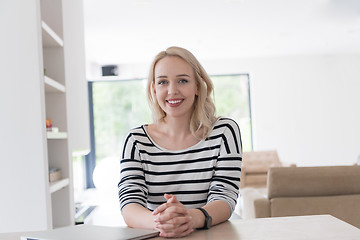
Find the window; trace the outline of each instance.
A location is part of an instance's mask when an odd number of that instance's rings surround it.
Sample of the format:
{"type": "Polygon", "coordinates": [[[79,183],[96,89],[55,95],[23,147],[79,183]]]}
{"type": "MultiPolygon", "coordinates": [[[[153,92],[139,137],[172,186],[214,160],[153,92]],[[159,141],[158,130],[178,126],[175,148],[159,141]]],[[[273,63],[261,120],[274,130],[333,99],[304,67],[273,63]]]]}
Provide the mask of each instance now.
{"type": "Polygon", "coordinates": [[[253,147],[252,142],[252,131],[251,116],[250,99],[249,76],[248,74],[239,74],[235,75],[226,75],[210,76],[214,84],[215,99],[215,103],[218,116],[223,116],[233,118],[239,125],[241,132],[242,141],[243,145],[243,151],[251,151],[253,147]]]}
{"type": "MultiPolygon", "coordinates": [[[[87,170],[87,188],[93,187],[92,180],[92,172],[95,166],[107,159],[117,159],[117,164],[120,159],[124,137],[129,130],[142,124],[152,122],[151,114],[146,97],[146,79],[132,79],[134,80],[104,81],[89,82],[90,113],[93,110],[93,116],[90,122],[93,129],[92,136],[92,152],[87,158],[86,162],[87,170]]],[[[240,126],[244,151],[252,151],[251,112],[250,105],[249,74],[238,74],[236,75],[224,75],[210,76],[213,81],[215,88],[215,94],[214,98],[218,116],[223,116],[233,118],[240,126]]]]}

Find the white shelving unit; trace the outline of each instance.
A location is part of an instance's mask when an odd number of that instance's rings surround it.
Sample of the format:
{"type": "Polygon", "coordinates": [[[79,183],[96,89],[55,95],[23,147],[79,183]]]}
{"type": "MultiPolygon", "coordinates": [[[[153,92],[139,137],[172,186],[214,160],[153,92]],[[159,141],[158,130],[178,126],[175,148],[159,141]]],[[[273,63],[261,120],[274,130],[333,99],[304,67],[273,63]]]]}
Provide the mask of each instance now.
{"type": "Polygon", "coordinates": [[[63,47],[63,40],[43,21],[41,22],[42,32],[42,38],[43,46],[46,47],[63,47]]]}
{"type": "Polygon", "coordinates": [[[46,76],[44,76],[45,92],[50,92],[65,93],[66,91],[66,89],[64,85],[46,76]]]}
{"type": "Polygon", "coordinates": [[[53,140],[56,139],[67,139],[67,133],[65,132],[47,132],[47,138],[48,140],[53,139],[53,140]]]}
{"type": "Polygon", "coordinates": [[[50,193],[54,193],[68,186],[70,181],[69,182],[69,178],[65,178],[58,181],[52,182],[50,184],[50,193]]]}
{"type": "Polygon", "coordinates": [[[71,151],[69,151],[68,131],[66,77],[65,68],[63,29],[63,15],[62,10],[63,5],[62,0],[40,0],[41,14],[42,44],[44,76],[45,114],[45,118],[51,119],[53,127],[59,128],[59,132],[46,132],[48,159],[48,168],[60,168],[63,177],[58,181],[49,183],[49,190],[52,213],[51,224],[54,228],[63,226],[72,225],[74,222],[74,210],[72,180],[72,162],[71,151]]]}
{"type": "Polygon", "coordinates": [[[12,0],[1,2],[1,9],[4,14],[0,14],[0,27],[6,33],[5,42],[1,47],[0,61],[4,70],[2,74],[2,87],[5,91],[0,96],[2,104],[1,133],[2,145],[2,156],[0,172],[0,182],[2,191],[0,209],[0,233],[7,232],[20,232],[39,231],[75,224],[74,216],[75,212],[73,190],[72,153],[81,148],[83,156],[90,147],[89,134],[89,122],[87,88],[85,73],[85,59],[83,13],[83,0],[12,0]],[[59,181],[49,183],[49,170],[53,168],[60,169],[62,177],[59,181]],[[46,118],[52,119],[52,125],[58,128],[60,132],[46,132],[46,118]]]}

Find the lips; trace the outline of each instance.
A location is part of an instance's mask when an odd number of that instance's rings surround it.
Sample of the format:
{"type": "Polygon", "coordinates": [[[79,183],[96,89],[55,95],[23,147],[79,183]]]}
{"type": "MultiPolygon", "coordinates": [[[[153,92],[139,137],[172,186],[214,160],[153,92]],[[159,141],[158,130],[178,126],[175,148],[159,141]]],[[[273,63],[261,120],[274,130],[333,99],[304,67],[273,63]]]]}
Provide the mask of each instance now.
{"type": "Polygon", "coordinates": [[[181,103],[185,100],[183,99],[170,99],[166,100],[166,103],[171,107],[176,107],[180,105],[181,105],[181,103]]]}

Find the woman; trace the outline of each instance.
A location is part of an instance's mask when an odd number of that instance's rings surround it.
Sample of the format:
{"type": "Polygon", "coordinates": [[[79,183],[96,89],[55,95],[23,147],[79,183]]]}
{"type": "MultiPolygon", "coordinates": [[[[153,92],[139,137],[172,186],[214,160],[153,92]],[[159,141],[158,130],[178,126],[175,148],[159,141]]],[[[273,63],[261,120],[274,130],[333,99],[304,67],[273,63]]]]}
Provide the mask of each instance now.
{"type": "Polygon", "coordinates": [[[215,117],[215,107],[211,98],[213,90],[213,85],[208,75],[192,53],[182,48],[176,47],[171,47],[156,56],[151,66],[147,87],[148,100],[152,109],[154,120],[153,124],[143,125],[130,131],[125,141],[121,163],[121,180],[119,184],[119,198],[123,217],[128,226],[136,228],[154,228],[159,230],[161,237],[181,237],[189,234],[196,229],[209,227],[225,221],[230,217],[235,207],[239,189],[240,179],[242,147],[239,127],[232,119],[215,117]]]}

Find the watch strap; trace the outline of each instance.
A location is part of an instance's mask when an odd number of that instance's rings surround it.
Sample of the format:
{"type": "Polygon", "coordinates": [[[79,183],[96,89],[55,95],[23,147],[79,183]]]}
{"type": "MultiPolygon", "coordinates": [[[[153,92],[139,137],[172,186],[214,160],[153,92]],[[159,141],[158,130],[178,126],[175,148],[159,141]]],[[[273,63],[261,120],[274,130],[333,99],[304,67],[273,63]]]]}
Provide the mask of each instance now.
{"type": "Polygon", "coordinates": [[[209,227],[207,223],[210,219],[211,222],[211,217],[206,210],[200,207],[201,208],[196,208],[199,210],[205,215],[205,219],[204,226],[201,228],[197,228],[200,229],[209,229],[210,227],[210,225],[209,227]]]}

